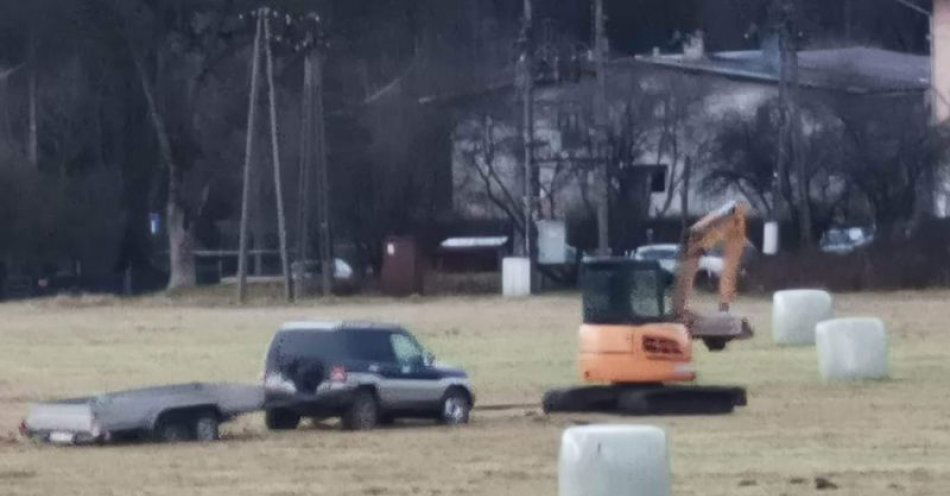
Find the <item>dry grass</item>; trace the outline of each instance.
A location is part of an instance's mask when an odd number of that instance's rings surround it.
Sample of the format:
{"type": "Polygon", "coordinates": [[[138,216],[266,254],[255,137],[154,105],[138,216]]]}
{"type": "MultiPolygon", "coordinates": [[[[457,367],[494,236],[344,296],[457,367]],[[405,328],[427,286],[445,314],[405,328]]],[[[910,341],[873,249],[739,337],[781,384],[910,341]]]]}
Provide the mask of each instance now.
{"type": "Polygon", "coordinates": [[[93,494],[402,495],[510,494],[555,495],[556,461],[561,430],[578,421],[649,423],[667,427],[671,436],[676,495],[815,495],[814,477],[826,477],[839,486],[836,495],[950,494],[950,345],[948,292],[841,295],[836,303],[839,315],[878,315],[890,325],[894,380],[850,385],[821,385],[813,349],[778,349],[770,343],[769,301],[752,299],[738,306],[757,326],[759,336],[716,355],[696,347],[703,383],[747,385],[750,405],[730,417],[636,418],[570,415],[546,417],[531,409],[476,413],[471,426],[451,429],[415,424],[355,435],[320,425],[289,433],[267,433],[258,414],[228,425],[225,442],[208,445],[133,445],[96,448],[58,448],[21,443],[12,434],[29,401],[140,385],[194,380],[256,382],[266,341],[281,321],[303,317],[380,319],[405,323],[444,360],[464,365],[474,374],[482,403],[536,402],[546,387],[573,383],[578,300],[575,295],[555,295],[526,300],[504,300],[493,297],[428,299],[339,299],[279,307],[269,298],[246,310],[228,306],[220,294],[92,302],[54,301],[0,305],[0,495],[93,494]]]}

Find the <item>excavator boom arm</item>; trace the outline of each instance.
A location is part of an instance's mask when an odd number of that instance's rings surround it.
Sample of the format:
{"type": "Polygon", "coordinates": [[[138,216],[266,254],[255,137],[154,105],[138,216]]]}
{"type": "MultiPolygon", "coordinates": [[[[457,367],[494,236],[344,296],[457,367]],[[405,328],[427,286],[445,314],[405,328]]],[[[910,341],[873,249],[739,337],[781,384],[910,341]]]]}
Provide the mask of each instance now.
{"type": "Polygon", "coordinates": [[[688,301],[692,294],[695,277],[698,270],[701,257],[721,243],[724,245],[723,269],[719,276],[719,303],[720,311],[726,312],[735,297],[738,273],[743,250],[747,242],[746,235],[746,219],[750,206],[744,202],[731,202],[723,207],[707,215],[691,226],[685,235],[684,246],[680,256],[679,268],[673,296],[673,310],[677,320],[688,321],[688,301]]]}

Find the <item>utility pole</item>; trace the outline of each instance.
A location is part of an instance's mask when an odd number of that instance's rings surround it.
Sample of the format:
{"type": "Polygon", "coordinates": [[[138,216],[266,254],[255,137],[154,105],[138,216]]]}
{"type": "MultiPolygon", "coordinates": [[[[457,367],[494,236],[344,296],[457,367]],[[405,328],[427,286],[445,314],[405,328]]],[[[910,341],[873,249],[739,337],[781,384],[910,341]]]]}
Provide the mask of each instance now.
{"type": "Polygon", "coordinates": [[[251,162],[253,154],[253,145],[254,127],[256,111],[259,74],[259,61],[262,24],[261,15],[256,16],[254,43],[251,58],[250,92],[247,122],[247,132],[245,146],[245,157],[243,169],[242,201],[239,237],[238,270],[237,300],[243,304],[246,300],[247,252],[247,238],[249,207],[251,162]]]}
{"type": "Polygon", "coordinates": [[[605,31],[605,20],[603,4],[603,0],[594,0],[594,51],[596,78],[596,85],[594,95],[594,120],[596,133],[602,145],[600,153],[601,157],[600,169],[598,175],[601,188],[601,198],[597,205],[598,251],[601,256],[607,256],[611,253],[609,238],[609,213],[611,192],[608,162],[610,158],[607,152],[607,140],[608,128],[606,88],[606,60],[608,56],[609,47],[605,31]]]}
{"type": "Polygon", "coordinates": [[[812,231],[809,186],[805,161],[802,155],[802,126],[800,100],[799,68],[798,59],[799,18],[801,14],[799,0],[785,0],[783,38],[782,52],[784,70],[786,75],[786,99],[784,112],[786,119],[788,145],[786,157],[794,167],[797,178],[797,192],[791,196],[798,196],[798,212],[800,243],[804,247],[812,246],[812,231]]]}
{"type": "MultiPolygon", "coordinates": [[[[325,119],[325,110],[323,96],[323,56],[321,52],[312,53],[313,60],[315,91],[315,122],[318,151],[318,194],[319,207],[318,211],[319,229],[319,243],[321,263],[321,275],[322,279],[321,290],[323,296],[328,296],[332,289],[332,279],[335,272],[335,265],[332,255],[332,241],[330,225],[330,196],[327,147],[325,119]]],[[[316,50],[323,49],[319,46],[316,50]]]]}
{"type": "MultiPolygon", "coordinates": [[[[310,173],[312,164],[313,108],[313,61],[312,56],[309,52],[304,59],[304,69],[301,99],[300,151],[298,177],[298,198],[297,241],[296,258],[299,264],[308,260],[309,236],[309,218],[311,187],[310,173]]],[[[301,264],[301,270],[305,269],[301,264]]]]}
{"type": "Polygon", "coordinates": [[[285,216],[283,200],[281,174],[281,164],[279,155],[278,126],[276,111],[276,93],[274,80],[273,59],[270,43],[271,39],[269,18],[265,16],[264,21],[266,68],[269,98],[270,129],[275,193],[277,208],[279,245],[284,281],[284,294],[287,301],[292,301],[294,297],[290,272],[285,216]]]}
{"type": "Polygon", "coordinates": [[[310,221],[311,171],[316,160],[317,169],[318,193],[317,198],[319,231],[318,235],[321,272],[321,293],[324,297],[330,294],[333,274],[335,267],[332,260],[332,242],[330,234],[329,211],[329,190],[323,94],[323,45],[321,37],[320,17],[314,13],[308,13],[302,21],[306,23],[302,40],[295,46],[295,50],[304,50],[304,77],[302,89],[301,116],[301,152],[299,178],[298,223],[298,242],[297,255],[300,262],[308,259],[310,221]],[[313,146],[316,140],[316,154],[313,146]]]}
{"type": "Polygon", "coordinates": [[[812,244],[809,193],[804,160],[800,155],[801,147],[800,143],[801,119],[798,98],[799,89],[797,48],[799,7],[796,0],[775,0],[772,4],[772,14],[774,21],[774,29],[778,40],[779,62],[779,117],[776,156],[776,169],[772,190],[774,220],[778,222],[785,207],[783,199],[787,198],[790,202],[789,209],[796,209],[799,222],[800,240],[803,246],[812,244]],[[794,192],[788,182],[789,170],[792,166],[798,180],[794,192]]]}
{"type": "Polygon", "coordinates": [[[531,286],[534,286],[535,247],[533,242],[534,232],[534,223],[533,214],[535,199],[534,190],[535,176],[533,154],[534,128],[533,95],[533,15],[532,0],[524,0],[523,7],[523,23],[519,43],[522,49],[521,60],[521,68],[523,111],[523,120],[522,125],[524,149],[523,215],[524,219],[524,256],[528,258],[531,269],[531,286]]]}

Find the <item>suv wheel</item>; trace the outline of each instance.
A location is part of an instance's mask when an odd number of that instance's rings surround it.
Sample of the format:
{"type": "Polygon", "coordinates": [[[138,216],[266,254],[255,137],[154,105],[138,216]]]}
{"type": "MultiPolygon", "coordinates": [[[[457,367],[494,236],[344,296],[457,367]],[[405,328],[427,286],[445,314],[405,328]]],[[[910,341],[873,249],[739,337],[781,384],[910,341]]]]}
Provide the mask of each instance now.
{"type": "Polygon", "coordinates": [[[379,406],[373,393],[367,390],[358,391],[352,403],[342,416],[343,427],[348,430],[369,430],[376,426],[379,420],[380,416],[379,406]]]}
{"type": "Polygon", "coordinates": [[[291,430],[296,429],[300,421],[300,416],[290,410],[280,409],[273,409],[265,411],[265,423],[269,430],[291,430]]]}
{"type": "Polygon", "coordinates": [[[462,391],[458,389],[451,389],[445,395],[442,401],[439,419],[442,424],[451,425],[458,425],[468,423],[471,409],[471,405],[467,395],[462,391]]]}

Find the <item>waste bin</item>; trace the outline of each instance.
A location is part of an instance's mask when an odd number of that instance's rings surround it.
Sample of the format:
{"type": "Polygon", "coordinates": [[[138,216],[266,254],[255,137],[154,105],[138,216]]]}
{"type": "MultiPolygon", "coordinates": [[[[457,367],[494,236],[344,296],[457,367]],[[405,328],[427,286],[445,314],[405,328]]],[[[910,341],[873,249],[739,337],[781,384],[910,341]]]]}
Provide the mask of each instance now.
{"type": "Polygon", "coordinates": [[[407,236],[393,236],[386,239],[383,248],[383,261],[380,282],[380,286],[383,293],[392,296],[404,296],[423,293],[423,280],[424,272],[417,245],[414,238],[407,236]]]}

